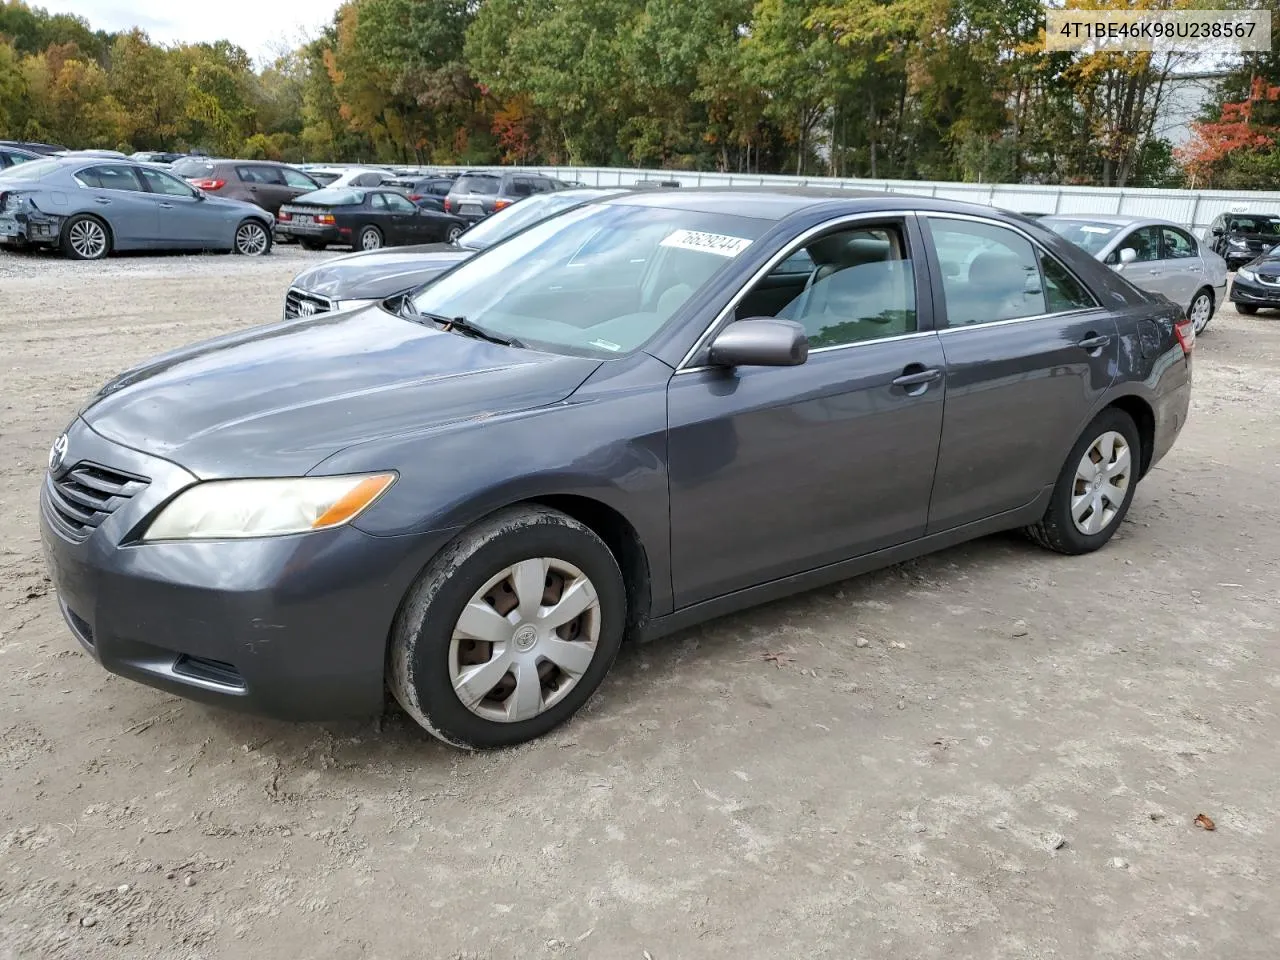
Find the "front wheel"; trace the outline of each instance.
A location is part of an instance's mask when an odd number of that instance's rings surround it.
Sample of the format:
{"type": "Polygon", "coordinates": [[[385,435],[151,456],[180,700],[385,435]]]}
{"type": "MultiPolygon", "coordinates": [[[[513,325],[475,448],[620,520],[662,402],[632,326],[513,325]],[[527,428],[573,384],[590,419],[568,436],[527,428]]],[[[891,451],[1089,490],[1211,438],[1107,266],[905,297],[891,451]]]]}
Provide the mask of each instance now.
{"type": "Polygon", "coordinates": [[[1097,550],[1109,541],[1124,519],[1135,491],[1142,457],[1137,429],[1130,415],[1116,408],[1108,408],[1098,415],[1084,432],[1071,451],[1056,483],[1051,500],[1042,519],[1025,531],[1036,543],[1060,553],[1078,555],[1097,550]]]}
{"type": "Polygon", "coordinates": [[[1197,293],[1188,309],[1188,318],[1192,321],[1194,329],[1197,334],[1203,331],[1212,317],[1213,311],[1213,295],[1207,290],[1202,290],[1197,293]]]}
{"type": "Polygon", "coordinates": [[[357,243],[360,249],[370,251],[380,249],[383,245],[383,237],[381,231],[377,228],[373,226],[366,226],[360,232],[357,243]]]}
{"type": "Polygon", "coordinates": [[[1241,304],[1236,304],[1236,309],[1238,313],[1251,316],[1257,314],[1259,308],[1255,305],[1241,304]]]}
{"type": "Polygon", "coordinates": [[[398,703],[426,730],[447,743],[462,747],[485,748],[513,745],[541,736],[565,721],[586,703],[605,677],[620,647],[627,613],[627,597],[620,569],[608,547],[593,531],[563,513],[542,507],[505,509],[460,535],[428,565],[404,602],[393,627],[388,666],[389,686],[398,703]]]}
{"type": "Polygon", "coordinates": [[[242,222],[237,228],[235,236],[233,249],[236,254],[247,256],[261,256],[267,254],[271,247],[271,234],[263,224],[256,220],[250,219],[242,222]]]}

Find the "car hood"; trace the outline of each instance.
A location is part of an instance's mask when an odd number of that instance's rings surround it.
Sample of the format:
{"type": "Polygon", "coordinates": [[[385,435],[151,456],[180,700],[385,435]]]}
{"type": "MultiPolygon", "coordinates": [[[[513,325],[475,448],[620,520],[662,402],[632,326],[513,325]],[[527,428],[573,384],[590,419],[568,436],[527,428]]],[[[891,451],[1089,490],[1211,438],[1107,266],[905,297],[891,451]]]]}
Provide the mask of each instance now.
{"type": "Polygon", "coordinates": [[[110,381],[80,414],[97,433],[114,441],[174,461],[202,478],[300,475],[351,443],[418,431],[458,420],[491,416],[556,403],[571,394],[599,365],[601,361],[506,347],[402,319],[376,306],[255,328],[165,354],[110,381]]]}
{"type": "Polygon", "coordinates": [[[293,281],[294,288],[333,300],[354,299],[381,299],[419,285],[477,252],[449,244],[437,243],[396,248],[384,251],[363,252],[328,260],[300,273],[293,281]]]}
{"type": "Polygon", "coordinates": [[[256,204],[227,197],[222,197],[211,194],[206,194],[204,203],[216,207],[237,210],[245,214],[251,213],[274,222],[274,215],[256,204]]]}

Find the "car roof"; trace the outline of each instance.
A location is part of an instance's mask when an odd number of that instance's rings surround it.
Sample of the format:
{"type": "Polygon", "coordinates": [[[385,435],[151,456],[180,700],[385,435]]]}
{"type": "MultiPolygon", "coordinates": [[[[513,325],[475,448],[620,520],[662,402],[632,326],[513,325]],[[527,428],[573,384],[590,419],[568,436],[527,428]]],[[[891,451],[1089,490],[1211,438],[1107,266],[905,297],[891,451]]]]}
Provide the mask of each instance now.
{"type": "Polygon", "coordinates": [[[1066,220],[1106,224],[1122,227],[1145,226],[1163,226],[1172,227],[1185,231],[1186,227],[1173,221],[1161,218],[1156,218],[1119,215],[1100,215],[1072,213],[1068,214],[1050,214],[1041,219],[1066,220]]]}

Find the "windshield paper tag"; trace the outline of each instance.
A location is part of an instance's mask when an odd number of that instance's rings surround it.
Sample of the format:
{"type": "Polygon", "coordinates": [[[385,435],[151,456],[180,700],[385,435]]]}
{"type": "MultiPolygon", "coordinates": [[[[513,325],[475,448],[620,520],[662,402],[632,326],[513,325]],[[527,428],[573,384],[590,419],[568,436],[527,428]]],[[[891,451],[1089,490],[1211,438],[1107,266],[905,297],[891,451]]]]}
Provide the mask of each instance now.
{"type": "Polygon", "coordinates": [[[1114,232],[1114,228],[1104,228],[1085,225],[1080,228],[1081,232],[1095,234],[1101,234],[1105,235],[1114,232]]]}
{"type": "Polygon", "coordinates": [[[726,257],[734,257],[749,246],[752,241],[742,238],[725,235],[681,229],[674,232],[661,241],[660,246],[678,248],[710,253],[726,257]]]}

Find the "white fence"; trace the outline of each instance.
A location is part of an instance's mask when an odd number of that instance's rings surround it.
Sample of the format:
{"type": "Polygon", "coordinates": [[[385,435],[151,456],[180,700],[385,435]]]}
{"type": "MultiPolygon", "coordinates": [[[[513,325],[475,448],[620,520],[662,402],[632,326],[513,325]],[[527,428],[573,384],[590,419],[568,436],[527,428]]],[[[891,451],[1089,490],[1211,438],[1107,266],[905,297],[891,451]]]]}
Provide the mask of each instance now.
{"type": "MultiPolygon", "coordinates": [[[[679,182],[682,187],[713,186],[807,186],[871,190],[944,198],[993,206],[1024,213],[1100,214],[1163,218],[1198,230],[1206,227],[1219,213],[1251,211],[1280,215],[1280,191],[1247,192],[1145,189],[999,184],[988,185],[952,182],[910,181],[672,171],[632,168],[565,167],[496,168],[468,167],[472,170],[529,170],[593,186],[630,186],[641,180],[679,182]]],[[[422,170],[459,169],[463,168],[429,167],[422,170]]]]}

